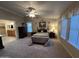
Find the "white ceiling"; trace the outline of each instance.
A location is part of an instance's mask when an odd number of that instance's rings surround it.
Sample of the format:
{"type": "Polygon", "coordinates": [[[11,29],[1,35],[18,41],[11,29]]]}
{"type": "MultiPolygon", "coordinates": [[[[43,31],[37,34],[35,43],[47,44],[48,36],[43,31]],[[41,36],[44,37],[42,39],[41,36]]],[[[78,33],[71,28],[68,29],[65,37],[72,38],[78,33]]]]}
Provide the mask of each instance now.
{"type": "Polygon", "coordinates": [[[37,12],[43,17],[59,17],[62,12],[73,2],[65,1],[6,1],[8,2],[4,1],[5,2],[1,1],[3,2],[0,1],[0,7],[3,7],[7,9],[16,13],[16,14],[24,17],[25,16],[25,12],[26,8],[30,7],[30,6],[36,9],[37,12]]]}

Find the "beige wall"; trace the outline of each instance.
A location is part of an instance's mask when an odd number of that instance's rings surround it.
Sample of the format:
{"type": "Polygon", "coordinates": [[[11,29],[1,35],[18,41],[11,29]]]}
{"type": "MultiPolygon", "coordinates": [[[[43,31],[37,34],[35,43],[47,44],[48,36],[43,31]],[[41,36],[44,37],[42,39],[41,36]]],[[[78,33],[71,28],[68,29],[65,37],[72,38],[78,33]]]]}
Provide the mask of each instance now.
{"type": "Polygon", "coordinates": [[[52,31],[53,32],[54,31],[57,35],[58,33],[58,21],[56,21],[56,19],[47,18],[37,17],[39,18],[34,18],[30,19],[27,21],[25,22],[32,22],[33,26],[33,32],[37,32],[37,28],[39,28],[39,22],[41,21],[45,21],[46,23],[46,27],[48,30],[48,32],[52,31]]]}
{"type": "MultiPolygon", "coordinates": [[[[69,43],[68,42],[68,35],[70,31],[69,30],[69,25],[70,23],[68,23],[68,26],[67,33],[66,32],[67,38],[66,36],[67,40],[62,39],[60,36],[60,32],[61,28],[60,27],[61,20],[60,18],[59,27],[59,37],[60,41],[63,46],[68,52],[72,57],[79,57],[79,50],[77,49],[69,43]]],[[[68,18],[68,22],[69,22],[70,18],[71,15],[79,15],[79,8],[79,4],[77,4],[73,3],[72,5],[67,8],[67,10],[65,10],[63,14],[62,13],[61,18],[62,16],[66,16],[67,20],[68,18]],[[78,13],[76,13],[77,11],[78,13]]]]}

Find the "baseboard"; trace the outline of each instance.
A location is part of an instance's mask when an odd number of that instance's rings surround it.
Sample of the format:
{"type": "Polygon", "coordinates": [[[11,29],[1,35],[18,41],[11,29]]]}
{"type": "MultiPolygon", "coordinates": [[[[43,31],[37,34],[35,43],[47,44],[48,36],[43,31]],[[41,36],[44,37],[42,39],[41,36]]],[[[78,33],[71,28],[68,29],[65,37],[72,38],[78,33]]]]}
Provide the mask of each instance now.
{"type": "Polygon", "coordinates": [[[69,54],[73,59],[74,57],[73,58],[72,53],[67,49],[63,43],[62,44],[60,40],[60,42],[61,44],[69,54]]]}

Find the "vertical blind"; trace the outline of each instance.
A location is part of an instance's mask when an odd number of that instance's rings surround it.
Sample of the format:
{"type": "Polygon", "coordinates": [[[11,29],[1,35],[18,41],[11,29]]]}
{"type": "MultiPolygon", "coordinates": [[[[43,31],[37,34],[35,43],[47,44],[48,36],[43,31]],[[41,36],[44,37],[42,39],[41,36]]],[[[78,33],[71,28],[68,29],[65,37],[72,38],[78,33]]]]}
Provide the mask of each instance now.
{"type": "Polygon", "coordinates": [[[70,25],[70,30],[69,39],[69,43],[74,46],[74,47],[79,49],[79,15],[74,15],[76,16],[72,16],[70,22],[71,20],[70,25]]]}
{"type": "Polygon", "coordinates": [[[67,36],[66,32],[69,32],[69,39],[66,40],[73,46],[78,49],[79,49],[79,15],[73,15],[75,16],[71,16],[70,21],[70,25],[67,25],[67,19],[65,18],[62,19],[61,24],[61,37],[64,39],[66,39],[66,34],[67,36]],[[70,31],[67,31],[67,26],[70,26],[70,31]]]}
{"type": "Polygon", "coordinates": [[[67,25],[67,20],[64,16],[64,18],[62,18],[61,25],[61,37],[64,39],[66,39],[66,35],[67,25]]]}

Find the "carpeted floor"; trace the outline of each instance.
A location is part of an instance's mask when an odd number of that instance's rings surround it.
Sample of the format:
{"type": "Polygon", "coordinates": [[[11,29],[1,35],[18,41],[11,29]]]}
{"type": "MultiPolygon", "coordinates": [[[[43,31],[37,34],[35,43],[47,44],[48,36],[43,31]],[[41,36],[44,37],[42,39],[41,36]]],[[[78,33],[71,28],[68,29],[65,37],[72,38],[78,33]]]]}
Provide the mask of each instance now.
{"type": "Polygon", "coordinates": [[[50,39],[48,46],[46,48],[44,45],[40,45],[34,44],[31,46],[28,45],[31,44],[31,38],[25,37],[27,38],[15,40],[10,43],[6,44],[4,44],[5,48],[1,50],[0,51],[0,57],[3,58],[70,58],[71,57],[67,52],[62,46],[59,42],[58,40],[54,39],[50,39]]]}

